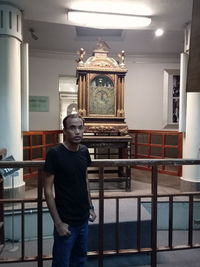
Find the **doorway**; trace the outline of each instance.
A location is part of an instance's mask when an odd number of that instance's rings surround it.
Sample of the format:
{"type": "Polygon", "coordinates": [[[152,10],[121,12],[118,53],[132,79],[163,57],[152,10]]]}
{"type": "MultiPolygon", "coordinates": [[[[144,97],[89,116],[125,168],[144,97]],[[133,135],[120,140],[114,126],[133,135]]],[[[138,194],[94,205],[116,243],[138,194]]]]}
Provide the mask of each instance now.
{"type": "Polygon", "coordinates": [[[60,113],[60,129],[64,128],[63,127],[62,122],[65,116],[66,116],[74,112],[74,113],[77,112],[77,95],[78,87],[76,83],[76,77],[72,76],[60,76],[59,79],[59,93],[60,113]]]}

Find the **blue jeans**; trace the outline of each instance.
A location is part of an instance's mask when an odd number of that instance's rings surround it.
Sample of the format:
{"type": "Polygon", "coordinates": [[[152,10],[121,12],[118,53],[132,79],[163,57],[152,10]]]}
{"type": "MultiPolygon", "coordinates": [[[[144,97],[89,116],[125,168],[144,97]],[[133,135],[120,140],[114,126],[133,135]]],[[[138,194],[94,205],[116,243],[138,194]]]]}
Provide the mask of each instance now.
{"type": "Polygon", "coordinates": [[[71,231],[71,235],[69,236],[59,236],[55,228],[54,229],[54,235],[53,256],[52,267],[84,267],[87,255],[88,232],[88,222],[87,222],[80,226],[69,226],[69,230],[71,231]]]}

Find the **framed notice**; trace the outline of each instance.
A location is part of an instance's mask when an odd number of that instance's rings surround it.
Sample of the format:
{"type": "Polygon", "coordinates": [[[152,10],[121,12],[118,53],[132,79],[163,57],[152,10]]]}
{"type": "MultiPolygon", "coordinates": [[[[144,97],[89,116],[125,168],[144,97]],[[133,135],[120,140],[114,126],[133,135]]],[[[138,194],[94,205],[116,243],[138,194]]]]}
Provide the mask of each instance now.
{"type": "MultiPolygon", "coordinates": [[[[1,170],[0,168],[0,172],[2,175],[4,177],[14,174],[15,172],[19,170],[19,168],[2,168],[1,170]]],[[[15,161],[14,157],[11,155],[11,156],[4,158],[3,161],[15,161]]]]}
{"type": "Polygon", "coordinates": [[[47,96],[29,96],[29,111],[32,112],[48,112],[49,110],[49,97],[47,96]]]}

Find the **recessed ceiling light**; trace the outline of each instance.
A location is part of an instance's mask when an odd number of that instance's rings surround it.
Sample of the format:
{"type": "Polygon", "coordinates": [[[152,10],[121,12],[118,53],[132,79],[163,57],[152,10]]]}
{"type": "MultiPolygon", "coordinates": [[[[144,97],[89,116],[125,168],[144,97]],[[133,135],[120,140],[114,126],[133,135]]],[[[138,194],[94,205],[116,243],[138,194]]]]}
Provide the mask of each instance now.
{"type": "Polygon", "coordinates": [[[155,31],[155,36],[158,37],[162,36],[164,34],[164,30],[160,28],[155,31]]]}

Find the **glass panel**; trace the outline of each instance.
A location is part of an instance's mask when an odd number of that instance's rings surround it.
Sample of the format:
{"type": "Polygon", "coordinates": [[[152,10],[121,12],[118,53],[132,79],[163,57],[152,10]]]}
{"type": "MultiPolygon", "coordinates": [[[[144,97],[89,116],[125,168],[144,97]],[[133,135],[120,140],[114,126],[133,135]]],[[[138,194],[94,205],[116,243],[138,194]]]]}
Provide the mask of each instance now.
{"type": "Polygon", "coordinates": [[[176,135],[166,135],[166,145],[178,145],[178,136],[176,135]]]}
{"type": "Polygon", "coordinates": [[[143,154],[148,155],[148,147],[146,146],[138,146],[138,154],[143,154]]]}
{"type": "Polygon", "coordinates": [[[162,136],[163,135],[153,134],[151,136],[151,143],[154,144],[162,144],[162,136]]]}
{"type": "Polygon", "coordinates": [[[90,114],[101,115],[115,115],[115,103],[114,90],[114,86],[113,82],[109,77],[101,75],[98,75],[92,80],[90,85],[89,104],[89,112],[90,114]]]}
{"type": "Polygon", "coordinates": [[[33,147],[35,145],[41,145],[42,143],[42,136],[40,135],[33,135],[32,138],[32,143],[33,147]]]}
{"type": "Polygon", "coordinates": [[[29,153],[30,150],[28,149],[24,150],[23,151],[23,160],[30,160],[29,153]]]}
{"type": "Polygon", "coordinates": [[[46,137],[46,144],[49,144],[54,143],[54,134],[47,134],[46,137]]]}
{"type": "Polygon", "coordinates": [[[148,141],[148,134],[138,134],[138,143],[147,143],[148,141]]]}
{"type": "Polygon", "coordinates": [[[178,152],[176,148],[166,148],[165,151],[165,157],[172,158],[178,158],[178,152]]]}
{"type": "Polygon", "coordinates": [[[160,156],[161,158],[162,152],[162,148],[160,147],[151,147],[151,153],[149,153],[153,156],[160,156]]]}
{"type": "Polygon", "coordinates": [[[34,148],[36,149],[32,149],[32,159],[41,158],[42,158],[42,148],[34,148]]]}
{"type": "Polygon", "coordinates": [[[23,136],[23,146],[30,146],[30,136],[23,136]]]}
{"type": "Polygon", "coordinates": [[[179,97],[180,87],[180,75],[173,75],[173,91],[172,89],[173,93],[173,97],[179,97]]]}

